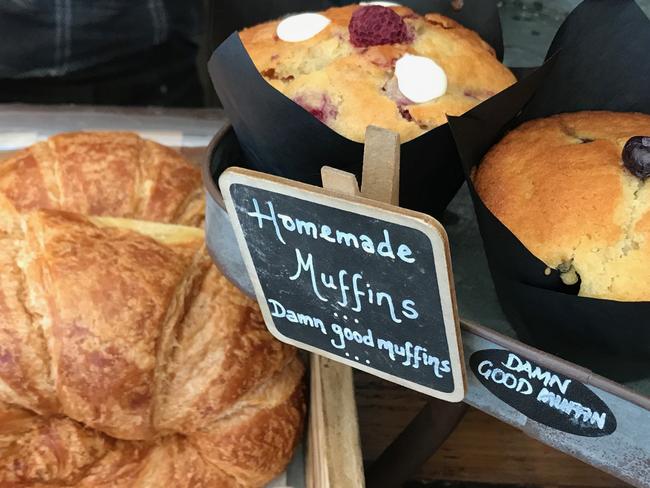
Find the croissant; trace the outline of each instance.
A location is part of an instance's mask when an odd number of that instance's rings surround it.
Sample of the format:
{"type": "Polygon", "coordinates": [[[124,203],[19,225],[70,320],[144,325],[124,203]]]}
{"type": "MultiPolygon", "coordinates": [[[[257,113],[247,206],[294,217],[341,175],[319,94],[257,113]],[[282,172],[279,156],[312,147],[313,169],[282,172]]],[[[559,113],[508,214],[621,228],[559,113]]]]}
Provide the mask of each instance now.
{"type": "MultiPolygon", "coordinates": [[[[8,181],[17,176],[0,164],[0,231],[0,487],[259,487],[284,470],[301,435],[305,412],[304,367],[294,349],[273,339],[265,328],[259,309],[211,265],[200,228],[110,217],[85,216],[51,208],[62,208],[119,214],[116,206],[103,205],[89,194],[75,200],[59,186],[33,185],[34,194],[27,199],[11,193],[8,181]],[[27,211],[42,204],[49,209],[27,211]]],[[[124,208],[123,215],[147,218],[162,215],[161,205],[152,204],[151,184],[144,185],[138,175],[136,204],[124,208]]],[[[188,214],[182,209],[192,192],[188,192],[165,218],[172,221],[188,214]]],[[[19,166],[35,152],[34,147],[8,162],[19,166]]],[[[41,177],[52,164],[39,158],[41,177]]]]}
{"type": "Polygon", "coordinates": [[[176,151],[128,132],[72,132],[57,135],[24,149],[0,164],[0,193],[4,194],[20,212],[42,208],[64,210],[88,215],[115,216],[196,226],[203,220],[204,202],[200,171],[176,151]]]}

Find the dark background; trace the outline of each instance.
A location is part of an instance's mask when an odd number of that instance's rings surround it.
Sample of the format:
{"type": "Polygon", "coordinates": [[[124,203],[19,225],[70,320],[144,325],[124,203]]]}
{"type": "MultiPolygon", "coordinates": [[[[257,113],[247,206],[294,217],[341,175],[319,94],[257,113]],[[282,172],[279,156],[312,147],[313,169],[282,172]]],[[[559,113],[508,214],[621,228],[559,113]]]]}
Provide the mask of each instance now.
{"type": "MultiPolygon", "coordinates": [[[[125,47],[126,39],[139,39],[138,31],[149,28],[134,18],[131,26],[113,25],[110,21],[102,25],[95,19],[84,24],[88,34],[76,44],[91,57],[97,41],[104,40],[103,50],[96,48],[95,54],[100,53],[101,62],[83,69],[74,70],[65,76],[22,77],[9,79],[0,74],[0,103],[24,102],[33,103],[73,103],[107,105],[126,105],[183,106],[187,107],[218,106],[218,101],[209,81],[206,68],[207,60],[214,49],[232,31],[294,11],[314,10],[351,2],[343,0],[155,0],[151,2],[132,2],[138,4],[162,3],[169,9],[168,20],[175,31],[185,31],[169,43],[143,52],[129,52],[125,47]],[[195,9],[196,25],[191,29],[186,25],[195,9]]],[[[578,4],[580,0],[503,0],[499,4],[505,44],[505,63],[510,66],[534,66],[540,64],[555,32],[567,13],[578,4]]],[[[53,5],[82,5],[85,10],[92,10],[84,0],[12,0],[0,4],[0,44],[14,51],[11,56],[0,50],[0,71],[16,57],[22,56],[21,65],[38,64],[38,57],[55,49],[47,41],[57,33],[47,31],[47,11],[53,5]],[[22,22],[16,22],[13,13],[24,9],[22,22]]],[[[649,13],[650,0],[636,0],[649,13]]],[[[115,2],[131,9],[129,1],[115,2]]],[[[77,10],[73,8],[73,17],[78,19],[77,10]]],[[[15,68],[4,71],[15,74],[15,68]]],[[[132,8],[142,11],[142,6],[132,8]]]]}

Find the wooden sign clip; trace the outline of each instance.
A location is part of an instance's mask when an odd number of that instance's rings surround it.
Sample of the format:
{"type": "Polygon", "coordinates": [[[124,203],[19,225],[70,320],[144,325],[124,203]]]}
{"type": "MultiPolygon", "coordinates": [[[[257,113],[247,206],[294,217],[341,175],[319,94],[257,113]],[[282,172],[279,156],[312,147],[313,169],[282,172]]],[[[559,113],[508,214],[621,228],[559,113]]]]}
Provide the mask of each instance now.
{"type": "MultiPolygon", "coordinates": [[[[352,368],[316,354],[311,354],[311,397],[310,412],[311,418],[308,445],[308,486],[313,487],[329,487],[346,486],[360,488],[365,485],[358,429],[352,427],[358,425],[352,368]],[[326,438],[333,432],[339,433],[335,439],[326,438]]],[[[370,125],[367,130],[364,151],[362,196],[392,204],[398,204],[399,194],[399,134],[370,125]]],[[[360,196],[357,178],[353,174],[324,165],[321,170],[323,188],[347,196],[360,196]]]]}
{"type": "Polygon", "coordinates": [[[364,149],[362,180],[362,188],[360,193],[358,182],[353,174],[327,166],[322,166],[321,173],[323,188],[348,196],[362,196],[366,198],[394,205],[399,205],[400,140],[398,134],[385,129],[369,125],[366,132],[366,141],[364,149]]]}

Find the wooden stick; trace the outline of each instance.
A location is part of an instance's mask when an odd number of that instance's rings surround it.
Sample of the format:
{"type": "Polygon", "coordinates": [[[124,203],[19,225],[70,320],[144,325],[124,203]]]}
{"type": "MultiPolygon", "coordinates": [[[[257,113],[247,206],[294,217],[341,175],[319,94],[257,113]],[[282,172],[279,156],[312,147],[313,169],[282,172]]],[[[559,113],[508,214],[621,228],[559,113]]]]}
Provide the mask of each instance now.
{"type": "MultiPolygon", "coordinates": [[[[352,372],[351,368],[319,356],[311,354],[311,386],[310,427],[308,443],[308,461],[307,484],[309,488],[336,488],[340,487],[363,488],[365,484],[352,372]]],[[[366,134],[366,144],[364,148],[363,175],[363,196],[384,202],[397,204],[399,195],[399,135],[376,127],[368,127],[366,134]]],[[[333,192],[352,197],[359,195],[359,187],[355,175],[325,165],[321,170],[323,187],[333,192]]]]}
{"type": "MultiPolygon", "coordinates": [[[[464,403],[450,403],[434,399],[429,401],[415,418],[370,467],[366,481],[369,488],[384,488],[401,486],[405,482],[432,456],[460,421],[467,409],[464,403]]],[[[362,196],[399,206],[399,184],[400,162],[399,135],[381,128],[370,126],[366,132],[366,144],[364,148],[364,158],[362,184],[362,196]]]]}
{"type": "Polygon", "coordinates": [[[307,476],[307,486],[313,488],[335,488],[340,487],[361,488],[365,486],[352,373],[351,368],[312,353],[311,358],[311,402],[310,415],[311,435],[308,442],[309,450],[308,454],[310,469],[307,476]]]}
{"type": "Polygon", "coordinates": [[[321,177],[323,184],[323,188],[348,196],[359,196],[359,188],[357,180],[353,174],[330,167],[324,166],[321,170],[321,177]]]}
{"type": "Polygon", "coordinates": [[[362,195],[367,198],[394,205],[399,205],[400,144],[398,133],[370,125],[367,129],[364,150],[362,181],[362,195]]]}
{"type": "MultiPolygon", "coordinates": [[[[365,486],[359,436],[352,372],[351,368],[316,355],[311,355],[311,406],[310,435],[308,443],[308,488],[336,488],[340,487],[361,488],[365,486]]],[[[396,487],[407,481],[436,450],[453,430],[465,412],[465,406],[432,399],[371,467],[367,481],[369,487],[396,487]]],[[[400,170],[399,147],[399,135],[381,128],[369,126],[367,130],[363,166],[361,196],[394,205],[399,205],[399,174],[400,170]]],[[[348,196],[360,195],[355,175],[329,167],[322,167],[321,174],[324,188],[348,196]]]]}
{"type": "MultiPolygon", "coordinates": [[[[365,487],[353,378],[351,368],[317,355],[311,354],[310,415],[308,443],[307,484],[308,488],[336,488],[340,487],[361,488],[365,487]]],[[[321,173],[324,188],[348,196],[356,196],[360,193],[355,175],[329,167],[323,167],[321,173]]]]}
{"type": "MultiPolygon", "coordinates": [[[[352,372],[351,368],[316,355],[311,355],[311,385],[310,434],[308,442],[308,469],[307,480],[309,488],[336,488],[340,487],[361,488],[365,486],[352,372]]],[[[384,202],[397,204],[399,195],[399,135],[376,127],[369,127],[366,133],[363,167],[363,196],[384,202]]],[[[359,195],[359,187],[355,176],[347,172],[325,166],[321,170],[323,187],[333,192],[352,197],[359,195]]]]}

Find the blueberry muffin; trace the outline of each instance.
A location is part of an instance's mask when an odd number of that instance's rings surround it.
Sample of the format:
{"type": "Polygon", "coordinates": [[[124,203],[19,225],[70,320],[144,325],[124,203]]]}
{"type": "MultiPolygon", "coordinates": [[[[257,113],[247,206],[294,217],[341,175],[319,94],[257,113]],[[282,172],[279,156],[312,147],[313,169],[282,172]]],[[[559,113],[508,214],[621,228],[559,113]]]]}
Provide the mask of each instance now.
{"type": "Polygon", "coordinates": [[[403,143],[445,123],[447,114],[460,115],[516,81],[511,72],[498,61],[492,48],[474,32],[463,27],[449,18],[436,14],[419,15],[403,6],[387,6],[383,5],[352,5],[329,9],[320,13],[298,14],[243,30],[240,36],[257,69],[270,84],[340,134],[354,141],[363,141],[366,127],[373,124],[399,132],[403,143]]]}
{"type": "Polygon", "coordinates": [[[645,182],[650,173],[650,136],[650,118],[647,114],[602,112],[569,113],[527,122],[508,134],[488,152],[474,175],[474,183],[477,191],[489,209],[531,252],[551,268],[558,269],[567,285],[581,280],[579,295],[623,301],[650,301],[650,187],[645,182]]]}

